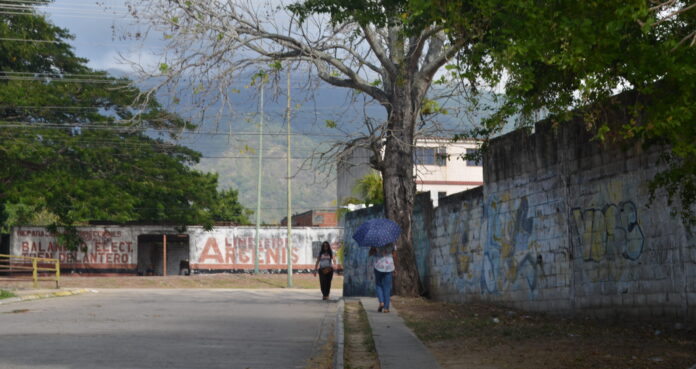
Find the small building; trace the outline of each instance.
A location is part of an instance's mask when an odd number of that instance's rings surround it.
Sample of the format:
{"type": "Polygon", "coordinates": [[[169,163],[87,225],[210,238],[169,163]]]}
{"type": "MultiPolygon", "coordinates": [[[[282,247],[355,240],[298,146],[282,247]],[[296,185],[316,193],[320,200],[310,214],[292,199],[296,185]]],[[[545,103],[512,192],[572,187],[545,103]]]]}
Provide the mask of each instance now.
{"type": "MultiPolygon", "coordinates": [[[[417,192],[429,192],[434,206],[438,206],[438,200],[443,197],[483,185],[483,168],[481,162],[476,160],[467,160],[465,155],[477,155],[481,141],[473,140],[464,140],[454,141],[448,138],[431,137],[418,139],[414,148],[414,173],[417,192]]],[[[337,198],[338,204],[343,204],[344,200],[351,197],[355,197],[353,190],[358,182],[373,170],[369,165],[370,151],[358,142],[342,153],[339,157],[337,165],[337,198]]]]}
{"type": "MultiPolygon", "coordinates": [[[[337,227],[338,225],[336,211],[315,210],[311,210],[306,212],[292,216],[292,227],[337,227]]],[[[287,216],[281,220],[281,226],[287,226],[287,216]]]]}

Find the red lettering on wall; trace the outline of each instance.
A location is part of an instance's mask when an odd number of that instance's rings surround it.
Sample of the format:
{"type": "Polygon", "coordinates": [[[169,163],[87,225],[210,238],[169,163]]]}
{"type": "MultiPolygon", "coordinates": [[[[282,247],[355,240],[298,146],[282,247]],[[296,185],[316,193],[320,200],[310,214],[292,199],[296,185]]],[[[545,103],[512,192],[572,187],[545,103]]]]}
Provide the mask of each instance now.
{"type": "Polygon", "coordinates": [[[226,238],[225,239],[225,263],[231,264],[235,263],[235,249],[233,243],[235,241],[229,242],[231,241],[226,238]]]}
{"type": "Polygon", "coordinates": [[[250,258],[248,254],[248,249],[244,250],[242,250],[238,253],[239,257],[239,262],[242,263],[248,263],[250,260],[250,258]]]}
{"type": "Polygon", "coordinates": [[[297,248],[292,247],[292,260],[293,264],[297,264],[299,260],[299,255],[297,253],[297,248]]]}
{"type": "Polygon", "coordinates": [[[216,240],[212,237],[208,238],[208,239],[199,259],[199,263],[203,263],[207,260],[210,259],[218,263],[223,264],[223,258],[219,248],[216,240]]]}
{"type": "Polygon", "coordinates": [[[279,250],[278,248],[272,249],[274,248],[268,248],[266,251],[265,261],[266,260],[268,264],[275,264],[279,263],[279,250]]]}

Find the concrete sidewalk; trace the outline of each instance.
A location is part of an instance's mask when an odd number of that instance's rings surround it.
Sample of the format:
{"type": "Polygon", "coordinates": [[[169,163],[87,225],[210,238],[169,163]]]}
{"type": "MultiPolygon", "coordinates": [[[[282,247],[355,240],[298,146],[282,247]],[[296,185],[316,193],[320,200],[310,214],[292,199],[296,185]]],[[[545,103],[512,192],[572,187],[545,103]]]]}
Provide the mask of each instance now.
{"type": "Polygon", "coordinates": [[[361,297],[361,303],[366,311],[373,335],[381,369],[436,369],[440,368],[432,354],[406,325],[393,306],[390,307],[390,313],[377,313],[378,303],[377,298],[361,297]]]}

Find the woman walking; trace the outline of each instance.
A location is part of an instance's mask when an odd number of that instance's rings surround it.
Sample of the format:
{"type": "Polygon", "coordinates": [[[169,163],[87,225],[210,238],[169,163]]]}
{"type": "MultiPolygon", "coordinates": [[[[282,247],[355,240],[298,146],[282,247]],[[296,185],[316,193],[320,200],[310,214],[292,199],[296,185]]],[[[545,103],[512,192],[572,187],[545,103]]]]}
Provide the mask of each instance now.
{"type": "Polygon", "coordinates": [[[372,247],[369,253],[370,256],[376,256],[377,258],[374,265],[375,283],[376,294],[379,301],[379,305],[378,312],[389,313],[393,275],[395,272],[395,248],[392,243],[386,246],[378,248],[372,247]]]}
{"type": "Polygon", "coordinates": [[[318,255],[313,274],[315,275],[319,273],[320,286],[323,298],[323,300],[328,300],[330,292],[332,278],[334,273],[333,266],[335,263],[334,257],[330,245],[327,241],[324,241],[318,255]]]}

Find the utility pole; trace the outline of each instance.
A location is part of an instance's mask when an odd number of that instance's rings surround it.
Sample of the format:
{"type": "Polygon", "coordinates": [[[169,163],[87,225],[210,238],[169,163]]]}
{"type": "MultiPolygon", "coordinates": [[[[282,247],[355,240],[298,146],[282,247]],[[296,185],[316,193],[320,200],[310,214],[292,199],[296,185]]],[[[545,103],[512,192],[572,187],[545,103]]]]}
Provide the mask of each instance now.
{"type": "Polygon", "coordinates": [[[259,110],[260,114],[259,135],[258,160],[258,171],[257,194],[256,225],[256,233],[254,249],[254,273],[259,275],[259,254],[260,232],[261,195],[262,189],[262,175],[263,141],[264,110],[264,90],[265,76],[261,76],[260,89],[259,110]]]}
{"type": "Polygon", "coordinates": [[[287,109],[286,113],[287,123],[287,248],[288,274],[287,287],[292,289],[293,285],[292,256],[292,196],[291,185],[292,181],[291,154],[291,89],[290,68],[288,64],[287,73],[287,109]]]}

